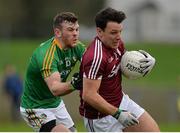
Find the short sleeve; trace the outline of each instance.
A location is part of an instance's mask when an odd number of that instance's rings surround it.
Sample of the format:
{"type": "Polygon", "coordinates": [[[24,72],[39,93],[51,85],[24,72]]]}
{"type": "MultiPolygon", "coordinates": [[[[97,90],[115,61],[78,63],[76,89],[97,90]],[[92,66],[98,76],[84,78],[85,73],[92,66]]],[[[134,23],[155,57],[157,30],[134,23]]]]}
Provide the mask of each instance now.
{"type": "Polygon", "coordinates": [[[37,61],[42,77],[45,78],[51,75],[53,72],[58,71],[58,67],[57,69],[58,65],[56,64],[58,64],[55,58],[55,56],[56,46],[54,45],[52,45],[51,48],[49,48],[45,53],[42,49],[42,52],[41,50],[37,53],[40,53],[36,55],[37,61]]]}
{"type": "Polygon", "coordinates": [[[98,45],[93,46],[96,48],[92,48],[88,49],[88,51],[84,54],[83,59],[83,77],[85,77],[91,79],[101,79],[104,72],[104,68],[105,68],[103,64],[104,64],[103,57],[102,49],[102,45],[96,44],[98,45]]]}
{"type": "Polygon", "coordinates": [[[53,60],[49,65],[49,67],[42,67],[41,70],[41,74],[43,78],[45,78],[49,76],[53,73],[57,71],[58,71],[57,65],[56,61],[53,60]]]}

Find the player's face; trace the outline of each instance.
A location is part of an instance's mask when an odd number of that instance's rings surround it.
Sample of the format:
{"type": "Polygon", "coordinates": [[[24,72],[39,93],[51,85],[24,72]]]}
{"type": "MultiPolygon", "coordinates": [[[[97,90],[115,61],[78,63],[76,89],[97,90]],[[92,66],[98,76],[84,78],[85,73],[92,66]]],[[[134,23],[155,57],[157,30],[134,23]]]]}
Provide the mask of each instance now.
{"type": "Polygon", "coordinates": [[[64,21],[61,25],[62,29],[61,27],[61,39],[63,42],[66,48],[67,47],[74,47],[76,44],[78,40],[79,36],[79,26],[78,22],[72,23],[73,22],[64,21]]]}
{"type": "Polygon", "coordinates": [[[120,35],[123,28],[122,24],[115,22],[108,22],[105,29],[103,30],[105,31],[101,31],[99,35],[102,42],[107,46],[114,49],[118,48],[120,39],[120,35]]]}

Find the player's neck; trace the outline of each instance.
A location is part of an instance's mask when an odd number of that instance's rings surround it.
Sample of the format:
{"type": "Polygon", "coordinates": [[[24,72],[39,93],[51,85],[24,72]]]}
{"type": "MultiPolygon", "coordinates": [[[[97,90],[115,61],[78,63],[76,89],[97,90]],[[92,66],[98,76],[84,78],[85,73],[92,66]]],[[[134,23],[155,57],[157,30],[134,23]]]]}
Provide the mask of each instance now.
{"type": "Polygon", "coordinates": [[[61,49],[66,50],[67,48],[63,41],[62,42],[62,38],[59,38],[55,37],[55,38],[57,42],[58,47],[61,49]]]}

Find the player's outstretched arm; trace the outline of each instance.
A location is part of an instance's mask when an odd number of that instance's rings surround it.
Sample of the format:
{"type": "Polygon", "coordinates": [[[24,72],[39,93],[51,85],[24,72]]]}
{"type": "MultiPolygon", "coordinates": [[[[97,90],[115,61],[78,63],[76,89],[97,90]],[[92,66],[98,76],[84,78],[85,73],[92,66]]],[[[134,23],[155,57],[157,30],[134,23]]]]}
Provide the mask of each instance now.
{"type": "Polygon", "coordinates": [[[55,72],[53,73],[48,77],[47,77],[44,79],[48,86],[48,87],[54,96],[60,96],[68,94],[72,92],[74,90],[72,89],[71,88],[71,83],[69,82],[61,82],[60,72],[59,74],[59,72],[55,72]]]}

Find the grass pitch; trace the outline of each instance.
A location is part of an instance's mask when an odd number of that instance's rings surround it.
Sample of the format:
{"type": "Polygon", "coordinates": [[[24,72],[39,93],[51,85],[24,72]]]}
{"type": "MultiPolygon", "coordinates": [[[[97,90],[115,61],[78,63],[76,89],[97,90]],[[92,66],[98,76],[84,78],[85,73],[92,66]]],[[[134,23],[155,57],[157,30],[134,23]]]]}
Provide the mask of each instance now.
{"type": "MultiPolygon", "coordinates": [[[[23,120],[22,122],[16,123],[8,122],[4,123],[0,123],[0,132],[33,132],[33,130],[28,126],[26,124],[23,120]]],[[[162,132],[180,132],[180,123],[164,123],[160,124],[161,133],[162,132]]],[[[75,121],[78,132],[86,132],[86,131],[83,125],[82,121],[80,122],[76,122],[75,121]]]]}
{"type": "MultiPolygon", "coordinates": [[[[127,50],[137,50],[141,49],[145,50],[150,53],[150,54],[156,58],[156,64],[154,68],[149,75],[141,79],[137,80],[130,80],[124,79],[127,84],[132,86],[136,85],[145,86],[157,86],[154,88],[163,89],[164,87],[169,88],[175,88],[180,89],[180,61],[179,63],[180,55],[180,45],[169,44],[153,43],[152,44],[148,43],[144,43],[142,44],[138,44],[126,45],[127,50]]],[[[4,74],[3,73],[3,68],[4,64],[8,63],[13,64],[16,66],[20,74],[24,77],[27,64],[30,57],[33,51],[42,41],[43,40],[10,40],[8,41],[0,41],[0,75],[4,74]]],[[[14,123],[9,121],[5,122],[4,120],[0,119],[0,132],[30,132],[33,130],[29,127],[28,127],[24,121],[18,123],[14,123]]],[[[176,132],[180,131],[180,123],[160,123],[160,127],[161,131],[173,132],[176,131],[176,132]]],[[[78,131],[82,131],[81,132],[85,131],[85,129],[82,123],[82,121],[75,121],[78,131]]],[[[5,116],[7,114],[0,114],[5,116]]],[[[3,101],[2,98],[1,101],[3,101]]]]}

